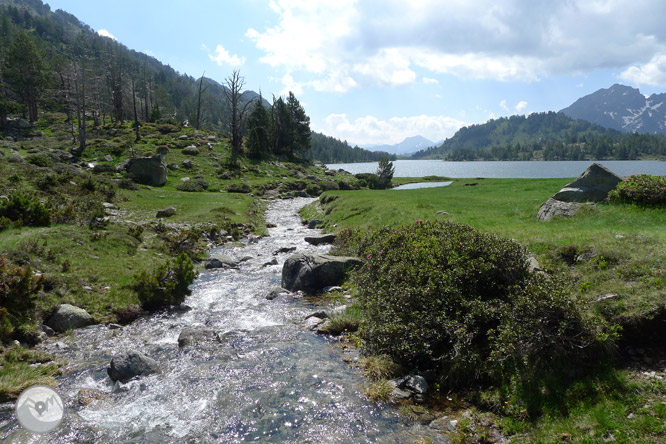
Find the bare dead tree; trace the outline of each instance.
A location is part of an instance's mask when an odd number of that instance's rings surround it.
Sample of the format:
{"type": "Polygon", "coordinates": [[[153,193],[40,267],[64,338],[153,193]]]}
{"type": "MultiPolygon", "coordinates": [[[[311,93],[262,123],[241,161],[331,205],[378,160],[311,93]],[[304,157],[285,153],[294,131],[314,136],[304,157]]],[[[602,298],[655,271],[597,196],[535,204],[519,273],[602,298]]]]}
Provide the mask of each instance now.
{"type": "Polygon", "coordinates": [[[201,110],[202,96],[205,91],[208,87],[204,88],[202,89],[203,80],[204,80],[205,71],[204,71],[201,77],[199,84],[198,94],[197,107],[197,111],[195,127],[198,131],[200,129],[201,115],[201,110]]]}
{"type": "Polygon", "coordinates": [[[245,80],[240,74],[239,70],[234,70],[231,75],[225,79],[225,94],[231,106],[231,115],[229,118],[229,124],[231,136],[232,155],[239,156],[242,152],[243,130],[245,116],[249,106],[252,101],[248,101],[243,104],[241,103],[242,93],[242,89],[245,84],[245,80]]]}

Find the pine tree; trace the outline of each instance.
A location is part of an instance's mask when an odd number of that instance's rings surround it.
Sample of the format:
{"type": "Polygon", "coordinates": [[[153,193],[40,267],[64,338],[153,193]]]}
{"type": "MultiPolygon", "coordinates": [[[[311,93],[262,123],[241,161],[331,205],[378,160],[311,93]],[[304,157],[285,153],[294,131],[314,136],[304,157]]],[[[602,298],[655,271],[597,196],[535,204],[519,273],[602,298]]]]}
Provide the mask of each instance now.
{"type": "Polygon", "coordinates": [[[47,83],[47,77],[42,54],[31,37],[25,32],[20,32],[12,42],[6,54],[3,67],[3,75],[6,82],[12,92],[27,109],[30,121],[35,122],[38,116],[38,105],[47,83]]]}
{"type": "Polygon", "coordinates": [[[268,112],[263,105],[263,99],[260,94],[259,100],[257,100],[253,110],[247,120],[246,127],[249,135],[246,143],[250,157],[259,158],[269,151],[269,139],[271,122],[268,112]]]}
{"type": "Polygon", "coordinates": [[[309,126],[310,118],[305,113],[304,109],[292,92],[289,92],[287,100],[287,106],[291,115],[291,143],[295,151],[305,152],[310,149],[311,139],[311,131],[309,126]]]}

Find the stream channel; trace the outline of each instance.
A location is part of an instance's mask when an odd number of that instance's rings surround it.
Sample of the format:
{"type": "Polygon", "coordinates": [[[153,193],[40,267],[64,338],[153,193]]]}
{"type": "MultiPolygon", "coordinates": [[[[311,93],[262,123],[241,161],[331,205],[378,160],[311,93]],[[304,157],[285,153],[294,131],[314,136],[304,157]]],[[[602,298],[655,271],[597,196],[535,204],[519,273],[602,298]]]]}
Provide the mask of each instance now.
{"type": "Polygon", "coordinates": [[[0,429],[0,438],[5,442],[81,443],[86,442],[142,443],[239,442],[317,443],[413,442],[428,432],[417,425],[406,425],[394,407],[368,402],[363,395],[367,380],[341,358],[357,356],[343,352],[336,339],[318,335],[303,328],[302,322],[307,315],[320,308],[307,299],[282,296],[269,301],[265,297],[271,289],[280,286],[282,264],[291,253],[272,255],[279,248],[296,246],[296,252],[325,253],[329,247],[308,245],[303,237],[320,233],[302,225],[297,211],[313,199],[298,198],[271,202],[265,218],[277,227],[269,229],[269,236],[245,244],[245,248],[223,247],[211,251],[239,258],[252,257],[236,269],[203,270],[191,287],[193,293],[184,302],[192,310],[162,312],[139,320],[118,330],[102,325],[91,326],[48,341],[40,347],[68,361],[56,387],[66,406],[66,415],[58,429],[47,435],[32,435],[10,419],[0,429]],[[112,356],[131,350],[143,352],[160,363],[162,372],[114,385],[106,373],[112,356]],[[205,325],[226,336],[222,343],[201,344],[179,348],[176,340],[184,326],[205,325]],[[81,388],[104,392],[103,398],[83,407],[76,399],[81,388]],[[276,257],[279,265],[262,266],[276,257]]]}

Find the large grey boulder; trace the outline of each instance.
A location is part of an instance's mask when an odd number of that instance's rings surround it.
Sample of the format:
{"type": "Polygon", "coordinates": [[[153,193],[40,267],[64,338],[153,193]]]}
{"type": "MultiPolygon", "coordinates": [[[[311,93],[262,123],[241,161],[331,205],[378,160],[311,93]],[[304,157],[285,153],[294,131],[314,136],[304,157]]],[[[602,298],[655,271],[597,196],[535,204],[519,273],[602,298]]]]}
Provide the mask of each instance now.
{"type": "Polygon", "coordinates": [[[339,285],[343,283],[347,272],[356,267],[361,266],[363,262],[359,259],[354,257],[344,257],[310,254],[297,254],[290,257],[285,261],[282,272],[282,287],[293,292],[301,290],[307,293],[315,293],[321,291],[323,287],[339,285]]]}
{"type": "Polygon", "coordinates": [[[584,204],[593,205],[594,202],[599,202],[606,199],[610,191],[614,189],[623,179],[600,164],[594,163],[589,167],[575,180],[568,184],[543,204],[537,214],[537,218],[543,221],[549,221],[555,216],[573,217],[584,204]]]}
{"type": "Polygon", "coordinates": [[[143,376],[159,372],[160,368],[158,362],[139,352],[131,351],[125,352],[113,358],[107,370],[109,377],[114,381],[126,382],[137,376],[143,376]]]}
{"type": "Polygon", "coordinates": [[[313,245],[330,244],[334,242],[336,238],[336,234],[322,234],[324,235],[314,236],[309,236],[304,238],[305,241],[313,245]]]}
{"type": "Polygon", "coordinates": [[[231,268],[238,268],[240,261],[232,257],[224,255],[216,255],[216,256],[209,258],[205,260],[206,263],[205,268],[208,269],[231,268]]]}
{"type": "Polygon", "coordinates": [[[204,326],[186,326],[181,332],[178,338],[178,346],[183,347],[200,343],[219,342],[219,335],[213,330],[204,326]]]}
{"type": "Polygon", "coordinates": [[[537,218],[543,221],[548,221],[557,216],[570,217],[574,216],[581,207],[585,205],[595,205],[592,203],[585,204],[576,202],[564,202],[551,198],[543,204],[537,214],[537,218]]]}
{"type": "Polygon", "coordinates": [[[615,189],[618,183],[622,181],[621,177],[615,174],[600,164],[594,163],[589,167],[575,180],[567,185],[554,195],[553,199],[564,202],[599,202],[605,200],[611,190],[615,189]]]}
{"type": "Polygon", "coordinates": [[[130,160],[127,166],[127,170],[134,181],[142,184],[154,186],[161,186],[166,183],[168,175],[168,171],[166,163],[161,155],[156,155],[152,157],[143,157],[130,160]]]}
{"type": "Polygon", "coordinates": [[[46,321],[46,325],[55,331],[60,333],[72,329],[84,327],[90,324],[92,320],[91,315],[86,310],[69,304],[61,304],[54,314],[46,321]]]}

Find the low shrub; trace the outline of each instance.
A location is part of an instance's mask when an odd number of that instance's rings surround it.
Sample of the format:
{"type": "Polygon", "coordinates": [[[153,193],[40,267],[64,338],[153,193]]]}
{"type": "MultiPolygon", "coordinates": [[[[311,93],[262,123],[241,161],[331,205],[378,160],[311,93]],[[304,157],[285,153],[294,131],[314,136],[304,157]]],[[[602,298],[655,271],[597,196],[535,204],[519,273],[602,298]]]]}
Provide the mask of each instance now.
{"type": "Polygon", "coordinates": [[[207,190],[209,186],[208,182],[203,179],[194,179],[188,181],[182,182],[176,186],[176,189],[180,191],[191,192],[199,192],[207,190]]]}
{"type": "Polygon", "coordinates": [[[353,306],[345,308],[345,310],[336,312],[331,315],[328,321],[322,329],[322,332],[336,336],[346,333],[356,332],[358,330],[361,320],[361,311],[358,306],[353,306]]]}
{"type": "Polygon", "coordinates": [[[0,216],[8,219],[14,222],[18,222],[18,225],[31,226],[48,226],[51,222],[52,212],[50,207],[44,204],[32,196],[19,192],[14,192],[7,200],[3,200],[0,204],[0,216]]]}
{"type": "Polygon", "coordinates": [[[305,190],[309,196],[316,197],[322,194],[322,191],[316,183],[311,183],[306,186],[305,190]]]}
{"type": "Polygon", "coordinates": [[[666,176],[657,176],[645,174],[641,174],[626,178],[623,182],[620,182],[616,188],[610,192],[608,198],[610,202],[631,203],[649,206],[666,205],[666,176]]]}
{"type": "Polygon", "coordinates": [[[231,184],[227,186],[227,191],[231,193],[242,193],[246,194],[251,192],[251,188],[246,184],[245,183],[241,183],[239,184],[231,184]]]}
{"type": "Polygon", "coordinates": [[[365,315],[360,331],[369,353],[386,355],[406,368],[415,368],[435,374],[441,385],[450,387],[480,383],[500,383],[516,378],[527,381],[556,371],[565,376],[587,368],[603,356],[614,336],[614,329],[585,315],[580,302],[572,297],[559,282],[528,270],[526,250],[516,242],[483,233],[471,227],[446,221],[420,222],[397,228],[386,227],[364,236],[354,231],[343,232],[341,242],[351,249],[364,254],[365,264],[353,277],[359,289],[359,300],[365,315]]]}
{"type": "Polygon", "coordinates": [[[181,304],[187,295],[191,293],[188,287],[196,277],[193,262],[187,254],[181,253],[176,259],[160,266],[151,272],[143,271],[135,276],[131,287],[137,294],[143,308],[150,310],[158,309],[165,306],[181,304]]]}
{"type": "Polygon", "coordinates": [[[360,173],[355,175],[361,185],[362,186],[366,186],[371,189],[381,189],[380,179],[376,174],[370,173],[360,173]]]}
{"type": "Polygon", "coordinates": [[[0,340],[4,341],[9,338],[12,333],[24,323],[29,322],[35,307],[35,300],[39,291],[42,287],[43,280],[42,276],[34,276],[31,267],[27,265],[23,267],[9,265],[6,257],[0,256],[0,340]]]}

